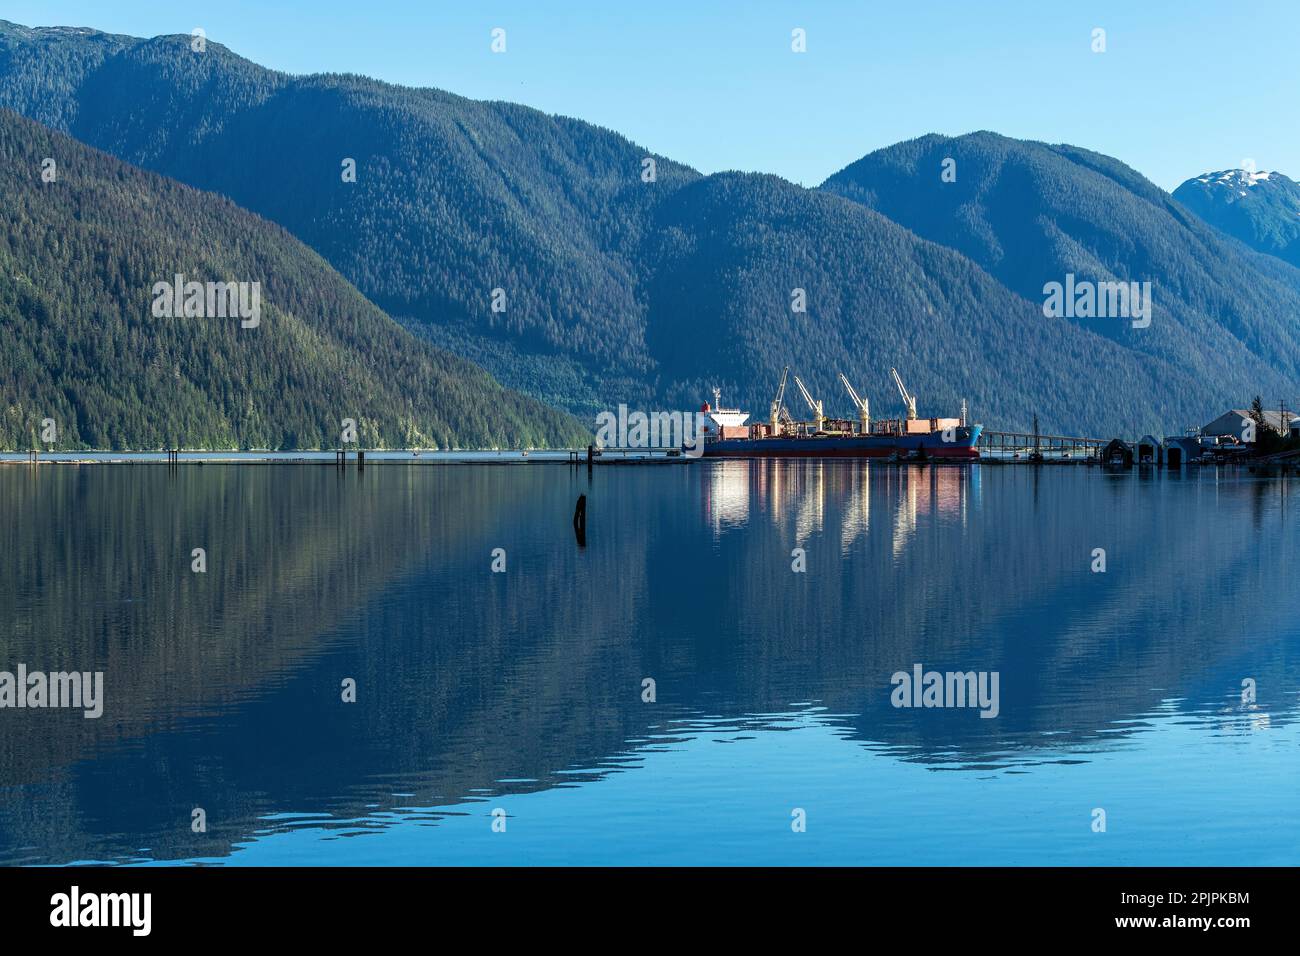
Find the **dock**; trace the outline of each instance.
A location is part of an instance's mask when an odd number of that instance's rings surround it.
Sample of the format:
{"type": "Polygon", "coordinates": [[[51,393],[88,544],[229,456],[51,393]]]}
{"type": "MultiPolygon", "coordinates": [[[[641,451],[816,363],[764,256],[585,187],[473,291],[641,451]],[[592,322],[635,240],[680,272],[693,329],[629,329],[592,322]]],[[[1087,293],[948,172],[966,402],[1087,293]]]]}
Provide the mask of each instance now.
{"type": "Polygon", "coordinates": [[[1042,461],[1088,463],[1096,463],[1103,449],[1110,439],[994,431],[985,430],[981,434],[976,445],[982,461],[1020,461],[1027,462],[1042,461]]]}

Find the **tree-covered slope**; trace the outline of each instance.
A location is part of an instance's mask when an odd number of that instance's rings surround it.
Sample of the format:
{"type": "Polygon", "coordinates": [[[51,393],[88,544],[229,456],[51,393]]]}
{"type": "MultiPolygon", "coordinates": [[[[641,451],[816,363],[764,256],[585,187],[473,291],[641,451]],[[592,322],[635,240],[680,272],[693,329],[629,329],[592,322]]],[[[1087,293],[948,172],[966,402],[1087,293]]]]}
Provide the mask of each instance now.
{"type": "MultiPolygon", "coordinates": [[[[647,291],[653,322],[649,344],[663,362],[664,383],[684,403],[716,381],[728,389],[724,396],[765,417],[784,365],[789,364],[833,415],[854,417],[838,374],[842,370],[869,399],[875,416],[899,416],[902,406],[888,369],[898,367],[924,415],[955,415],[962,398],[970,400],[973,417],[993,427],[1029,429],[1036,413],[1044,430],[1080,434],[1139,433],[1182,424],[1188,414],[1209,412],[1216,386],[1200,381],[1185,364],[1142,355],[1082,325],[1045,319],[1038,304],[1014,294],[958,252],[923,240],[874,212],[835,195],[811,192],[772,176],[724,174],[683,187],[659,212],[648,257],[661,263],[647,291]],[[807,313],[791,312],[791,289],[806,291],[807,313]]],[[[793,388],[785,400],[795,414],[808,414],[793,388]]]]}
{"type": "Polygon", "coordinates": [[[983,134],[954,141],[932,136],[871,155],[814,191],[765,176],[700,176],[605,129],[519,107],[339,75],[294,77],[260,68],[214,43],[196,54],[187,36],[134,39],[59,28],[33,29],[0,23],[0,102],[135,163],[229,197],[291,230],[408,329],[485,367],[507,385],[586,415],[618,404],[697,406],[716,384],[733,401],[762,416],[784,365],[791,364],[835,413],[848,414],[836,373],[866,384],[878,416],[899,411],[887,369],[896,364],[931,414],[951,414],[962,396],[986,425],[1027,429],[1037,412],[1045,429],[1092,434],[1180,430],[1252,395],[1300,392],[1300,360],[1287,337],[1300,299],[1300,272],[1227,241],[1137,174],[1105,156],[983,134]],[[1043,284],[1071,273],[1088,279],[1128,278],[1153,282],[1154,321],[1144,330],[1123,322],[1043,317],[1043,284]],[[939,162],[951,152],[959,161],[957,183],[941,183],[939,162]],[[790,309],[796,288],[807,294],[807,313],[790,309]],[[347,159],[356,160],[356,182],[341,175],[347,159]],[[643,179],[646,158],[656,159],[655,181],[643,179]]]}
{"type": "Polygon", "coordinates": [[[398,320],[430,329],[438,341],[483,360],[510,384],[528,384],[533,394],[574,407],[597,408],[598,378],[641,385],[648,370],[644,309],[637,296],[635,249],[648,207],[675,185],[698,175],[659,156],[651,184],[642,180],[646,152],[608,130],[505,103],[477,102],[435,90],[398,87],[346,74],[297,77],[261,68],[211,41],[196,54],[187,35],[144,40],[65,29],[30,29],[0,22],[0,102],[127,161],[218,193],[286,227],[321,254],[374,302],[398,320]],[[344,160],[355,161],[355,181],[345,180],[344,160]]]}
{"type": "MultiPolygon", "coordinates": [[[[1150,327],[1138,328],[1122,318],[1044,318],[1043,322],[1074,323],[1119,344],[1145,361],[1192,372],[1203,401],[1183,406],[1188,413],[1208,411],[1211,402],[1238,401],[1255,394],[1293,395],[1300,384],[1300,351],[1294,347],[1300,324],[1300,272],[1280,267],[1216,233],[1148,180],[1114,159],[1074,147],[1015,140],[987,132],[955,137],[931,135],[876,151],[829,178],[821,188],[873,208],[924,237],[956,249],[980,264],[1009,288],[1041,307],[1046,283],[1065,283],[1068,274],[1093,282],[1151,282],[1152,313],[1150,327]],[[941,175],[948,159],[955,161],[955,182],[941,175]]],[[[1079,370],[1097,374],[1100,387],[1130,389],[1130,384],[1085,365],[1079,370]]]]}
{"type": "Polygon", "coordinates": [[[53,418],[60,448],[260,447],[283,448],[337,447],[344,417],[356,420],[361,447],[428,446],[482,447],[560,445],[583,440],[582,428],[571,418],[503,388],[481,369],[418,340],[385,315],[299,240],[225,199],[135,168],[7,110],[0,110],[0,205],[6,213],[0,239],[0,448],[40,447],[41,421],[53,418]],[[239,317],[159,317],[154,286],[179,274],[188,281],[259,283],[260,313],[256,327],[246,327],[239,317]]]}
{"type": "Polygon", "coordinates": [[[1242,241],[1258,251],[1272,255],[1300,268],[1300,184],[1280,173],[1235,169],[1204,174],[1182,183],[1171,195],[1209,224],[1242,241]]]}

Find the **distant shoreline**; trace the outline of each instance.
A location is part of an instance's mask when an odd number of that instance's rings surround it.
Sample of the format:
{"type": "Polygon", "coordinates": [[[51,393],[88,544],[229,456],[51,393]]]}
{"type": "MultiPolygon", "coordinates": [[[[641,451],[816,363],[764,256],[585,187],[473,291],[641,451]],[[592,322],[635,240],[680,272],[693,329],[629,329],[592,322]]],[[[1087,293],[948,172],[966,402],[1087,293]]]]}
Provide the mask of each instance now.
{"type": "MultiPolygon", "coordinates": [[[[498,450],[427,450],[423,449],[387,450],[361,449],[365,464],[526,464],[530,462],[560,464],[586,461],[587,449],[498,450]]],[[[309,464],[334,466],[340,464],[337,450],[272,451],[180,451],[175,458],[175,464],[309,464]]],[[[87,451],[37,452],[34,462],[30,451],[0,452],[0,465],[63,464],[170,464],[169,452],[87,451]]],[[[665,449],[603,449],[595,462],[605,464],[622,462],[675,463],[689,460],[684,456],[671,454],[665,449]]],[[[350,468],[358,463],[357,452],[349,449],[343,462],[350,468]]]]}

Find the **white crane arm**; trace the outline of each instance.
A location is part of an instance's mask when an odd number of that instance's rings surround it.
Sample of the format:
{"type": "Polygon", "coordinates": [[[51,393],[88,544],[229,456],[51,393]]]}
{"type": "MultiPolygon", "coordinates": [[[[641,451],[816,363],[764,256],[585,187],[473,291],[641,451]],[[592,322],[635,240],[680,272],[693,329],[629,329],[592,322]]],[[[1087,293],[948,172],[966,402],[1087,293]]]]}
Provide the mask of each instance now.
{"type": "Polygon", "coordinates": [[[916,419],[916,399],[906,388],[899,374],[895,368],[891,368],[890,373],[902,398],[907,411],[907,416],[909,420],[916,419]]]}
{"type": "Polygon", "coordinates": [[[811,396],[801,379],[796,374],[794,381],[804,400],[815,415],[819,415],[820,411],[817,404],[811,396]]]}
{"type": "Polygon", "coordinates": [[[777,394],[771,405],[770,414],[770,419],[774,427],[778,421],[783,410],[783,400],[787,382],[789,367],[784,368],[777,394]]]}
{"type": "Polygon", "coordinates": [[[839,378],[846,389],[855,407],[860,410],[862,408],[863,402],[845,375],[841,371],[839,378]]]}

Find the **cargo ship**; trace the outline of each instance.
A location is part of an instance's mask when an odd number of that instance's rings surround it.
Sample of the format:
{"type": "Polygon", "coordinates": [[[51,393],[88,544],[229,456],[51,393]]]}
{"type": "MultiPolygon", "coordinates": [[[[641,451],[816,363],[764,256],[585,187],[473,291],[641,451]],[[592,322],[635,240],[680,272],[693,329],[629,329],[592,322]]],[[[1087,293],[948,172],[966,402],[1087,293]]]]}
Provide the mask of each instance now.
{"type": "Polygon", "coordinates": [[[767,422],[748,423],[749,414],[739,409],[721,407],[720,390],[714,389],[714,403],[702,405],[703,456],[722,458],[802,457],[819,458],[869,458],[903,460],[978,460],[977,444],[983,426],[967,423],[964,401],[960,418],[920,418],[916,413],[916,398],[906,389],[896,369],[890,370],[904,404],[904,417],[872,421],[868,400],[860,397],[845,375],[839,375],[857,412],[856,419],[831,419],[824,415],[822,402],[814,398],[796,374],[793,382],[813,414],[810,421],[795,421],[785,408],[784,401],[789,368],[785,368],[767,422]]]}

